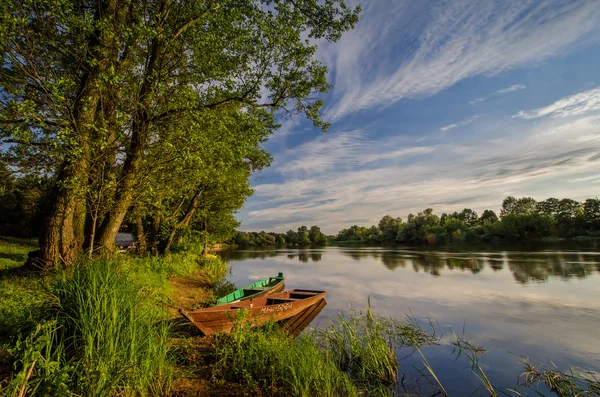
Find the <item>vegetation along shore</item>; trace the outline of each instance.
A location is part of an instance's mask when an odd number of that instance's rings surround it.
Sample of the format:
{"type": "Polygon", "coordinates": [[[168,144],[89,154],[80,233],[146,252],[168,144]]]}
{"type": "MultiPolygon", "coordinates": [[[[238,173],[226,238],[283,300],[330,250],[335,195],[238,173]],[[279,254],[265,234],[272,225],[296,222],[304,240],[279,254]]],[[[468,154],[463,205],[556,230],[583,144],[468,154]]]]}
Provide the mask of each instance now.
{"type": "Polygon", "coordinates": [[[514,242],[556,238],[581,239],[600,237],[600,198],[589,198],[582,202],[570,199],[551,198],[539,202],[529,197],[517,198],[509,196],[503,200],[499,216],[493,210],[486,210],[480,215],[471,209],[465,208],[460,212],[444,213],[439,216],[435,214],[432,209],[427,209],[415,215],[409,214],[406,221],[387,215],[382,218],[377,225],[369,227],[355,225],[330,236],[323,235],[319,226],[306,227],[302,226],[296,231],[290,230],[285,233],[238,231],[230,241],[241,246],[303,245],[333,243],[344,244],[427,244],[431,245],[461,242],[469,243],[480,242],[514,242]]]}
{"type": "MultiPolygon", "coordinates": [[[[216,256],[202,256],[192,250],[172,252],[168,256],[140,258],[127,253],[91,261],[84,257],[76,266],[50,272],[24,273],[18,270],[33,246],[27,241],[7,237],[0,243],[0,331],[1,339],[0,394],[7,396],[122,396],[266,395],[301,396],[403,395],[416,385],[400,383],[406,371],[398,357],[411,352],[422,357],[421,379],[428,387],[419,386],[422,395],[445,393],[443,386],[421,348],[449,343],[464,355],[486,394],[497,395],[508,392],[506,387],[493,386],[486,378],[485,370],[478,365],[478,357],[487,350],[455,334],[447,343],[441,340],[442,326],[409,318],[402,320],[377,316],[368,305],[363,311],[342,313],[323,326],[308,330],[294,339],[272,323],[257,329],[240,321],[231,333],[204,337],[176,312],[177,307],[197,308],[208,305],[235,287],[223,280],[228,272],[227,264],[216,256]]],[[[581,370],[565,373],[556,368],[534,366],[525,362],[523,378],[515,380],[515,391],[538,390],[540,386],[561,396],[590,395],[598,392],[600,384],[593,374],[581,370]]],[[[457,362],[456,371],[464,371],[464,362],[457,362]]]]}

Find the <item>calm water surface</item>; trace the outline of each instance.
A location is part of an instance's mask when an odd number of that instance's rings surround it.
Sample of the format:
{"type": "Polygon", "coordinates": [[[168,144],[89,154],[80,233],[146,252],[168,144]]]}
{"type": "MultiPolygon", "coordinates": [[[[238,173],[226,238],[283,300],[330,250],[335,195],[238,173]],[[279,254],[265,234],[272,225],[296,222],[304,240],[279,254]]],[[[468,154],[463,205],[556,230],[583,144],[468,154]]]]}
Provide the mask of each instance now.
{"type": "MultiPolygon", "coordinates": [[[[323,326],[336,312],[364,308],[370,296],[372,308],[379,314],[401,318],[409,313],[421,320],[432,319],[438,323],[438,331],[443,332],[442,345],[425,348],[424,354],[451,395],[470,395],[481,383],[470,370],[466,358],[453,353],[451,328],[459,335],[465,330],[465,338],[491,350],[481,357],[481,367],[498,387],[514,387],[524,367],[517,361],[526,356],[534,363],[555,364],[561,368],[580,367],[600,372],[600,243],[596,242],[539,246],[525,249],[490,247],[480,251],[473,250],[369,247],[330,247],[306,249],[281,248],[277,249],[239,249],[222,253],[233,267],[230,281],[239,287],[282,271],[286,278],[286,288],[309,288],[326,290],[328,304],[311,326],[323,326]]],[[[426,393],[430,391],[417,370],[424,368],[417,353],[407,357],[400,351],[401,371],[408,371],[407,390],[426,393]]],[[[474,394],[485,394],[482,389],[474,394]]]]}

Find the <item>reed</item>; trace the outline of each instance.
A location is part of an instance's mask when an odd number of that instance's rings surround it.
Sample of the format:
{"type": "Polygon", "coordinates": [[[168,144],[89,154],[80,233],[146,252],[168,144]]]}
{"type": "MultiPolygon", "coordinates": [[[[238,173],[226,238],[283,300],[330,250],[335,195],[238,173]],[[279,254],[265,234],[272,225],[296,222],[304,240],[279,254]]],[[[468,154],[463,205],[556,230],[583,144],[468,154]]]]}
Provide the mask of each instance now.
{"type": "MultiPolygon", "coordinates": [[[[562,370],[552,363],[552,367],[543,366],[535,367],[525,359],[521,361],[525,365],[525,369],[521,376],[519,386],[530,388],[540,383],[545,384],[549,389],[560,397],[567,396],[600,396],[600,379],[597,373],[571,368],[567,371],[562,370]]],[[[518,390],[514,390],[515,394],[522,395],[518,390]]]]}
{"type": "Polygon", "coordinates": [[[261,328],[252,328],[248,325],[236,324],[230,335],[216,335],[214,346],[214,363],[213,381],[240,380],[249,389],[258,388],[267,393],[281,392],[285,395],[298,396],[346,396],[366,393],[371,396],[382,395],[392,395],[397,382],[398,364],[395,353],[397,347],[409,345],[414,346],[426,343],[434,343],[437,339],[423,330],[414,323],[406,323],[391,319],[373,316],[368,309],[365,314],[340,315],[323,329],[311,329],[294,340],[273,325],[261,328]]]}
{"type": "Polygon", "coordinates": [[[79,264],[74,268],[60,272],[54,276],[50,289],[55,298],[53,306],[47,308],[46,318],[52,319],[40,323],[34,332],[22,337],[10,352],[16,359],[20,369],[7,388],[14,396],[21,395],[21,389],[29,396],[40,395],[53,395],[57,389],[62,391],[56,395],[76,394],[95,397],[114,396],[145,396],[166,394],[170,388],[172,369],[167,346],[170,331],[163,312],[153,300],[153,295],[131,281],[130,275],[115,261],[98,260],[79,264]]]}
{"type": "Polygon", "coordinates": [[[257,388],[268,394],[280,393],[287,395],[306,397],[311,396],[357,396],[357,389],[352,383],[349,376],[338,368],[330,357],[322,351],[314,339],[310,337],[301,337],[294,340],[272,323],[259,329],[252,328],[247,324],[235,327],[230,335],[219,334],[215,339],[214,352],[213,381],[219,381],[227,379],[240,382],[249,389],[257,388]]]}

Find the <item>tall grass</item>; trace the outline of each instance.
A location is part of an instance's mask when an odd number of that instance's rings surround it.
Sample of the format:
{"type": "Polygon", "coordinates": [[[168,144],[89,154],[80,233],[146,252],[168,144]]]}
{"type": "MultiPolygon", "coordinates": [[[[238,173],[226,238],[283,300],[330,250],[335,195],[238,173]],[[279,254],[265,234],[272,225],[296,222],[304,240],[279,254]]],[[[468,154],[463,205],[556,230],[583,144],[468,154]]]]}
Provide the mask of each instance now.
{"type": "Polygon", "coordinates": [[[249,388],[258,388],[267,393],[278,391],[290,396],[348,396],[366,393],[370,395],[392,395],[397,381],[398,362],[394,353],[397,347],[408,345],[414,346],[426,343],[435,343],[435,336],[427,333],[413,323],[403,323],[390,319],[373,317],[368,310],[367,315],[355,314],[347,316],[341,315],[324,329],[314,329],[304,333],[298,339],[293,339],[273,325],[257,329],[236,325],[230,335],[219,335],[215,338],[214,351],[215,360],[213,376],[215,380],[238,380],[249,388]]]}
{"type": "Polygon", "coordinates": [[[38,327],[35,332],[20,340],[10,352],[20,361],[20,370],[7,389],[14,395],[23,388],[29,396],[51,394],[58,378],[69,393],[94,397],[163,395],[170,389],[172,367],[168,357],[167,341],[169,336],[169,329],[163,312],[152,299],[152,295],[131,281],[130,277],[117,262],[99,260],[79,265],[56,275],[50,288],[56,298],[52,321],[38,327]],[[46,365],[49,361],[54,363],[54,371],[50,373],[46,365]]]}
{"type": "MultiPolygon", "coordinates": [[[[525,360],[521,362],[525,365],[525,371],[523,372],[519,386],[523,386],[530,388],[540,383],[545,384],[549,389],[560,397],[569,396],[600,396],[600,379],[597,373],[570,368],[568,371],[561,370],[553,364],[551,368],[545,366],[535,367],[530,363],[525,360]]],[[[515,394],[521,395],[521,393],[515,390],[515,394]]]]}
{"type": "Polygon", "coordinates": [[[334,362],[328,355],[324,355],[314,338],[304,337],[294,340],[274,325],[268,325],[258,330],[244,325],[237,326],[230,335],[221,334],[216,337],[214,347],[215,363],[213,367],[213,380],[217,381],[226,379],[236,381],[251,389],[258,389],[267,394],[278,392],[287,395],[306,397],[311,396],[357,396],[357,390],[346,373],[337,368],[334,362]]]}

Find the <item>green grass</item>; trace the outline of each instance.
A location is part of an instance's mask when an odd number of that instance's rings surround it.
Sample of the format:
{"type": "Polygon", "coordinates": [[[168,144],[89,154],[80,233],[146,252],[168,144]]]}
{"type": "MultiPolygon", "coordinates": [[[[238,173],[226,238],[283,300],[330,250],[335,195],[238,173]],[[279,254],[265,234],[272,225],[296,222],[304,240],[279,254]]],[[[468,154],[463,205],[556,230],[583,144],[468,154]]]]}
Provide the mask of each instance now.
{"type": "Polygon", "coordinates": [[[525,370],[522,375],[520,385],[529,388],[543,382],[549,389],[560,397],[573,396],[600,396],[600,379],[597,373],[570,368],[568,371],[561,370],[553,364],[551,368],[544,366],[535,367],[527,361],[521,361],[525,366],[525,370]]]}
{"type": "Polygon", "coordinates": [[[26,261],[28,252],[36,249],[37,247],[28,243],[24,244],[14,239],[8,241],[4,238],[0,238],[0,336],[0,342],[18,333],[21,329],[30,328],[34,326],[43,313],[51,298],[47,293],[47,282],[38,274],[18,274],[17,269],[26,261]]]}
{"type": "Polygon", "coordinates": [[[172,380],[173,362],[168,342],[171,335],[170,320],[164,306],[169,300],[169,277],[198,273],[210,283],[220,283],[219,277],[227,273],[227,264],[219,259],[203,258],[188,252],[177,252],[165,257],[151,257],[143,258],[121,255],[105,260],[82,261],[72,268],[54,272],[21,274],[16,271],[26,260],[28,252],[36,249],[35,245],[13,239],[0,241],[0,335],[0,396],[38,395],[133,396],[169,395],[172,380]],[[1,373],[2,361],[16,369],[9,375],[1,373]]]}
{"type": "Polygon", "coordinates": [[[9,350],[15,359],[19,370],[7,387],[7,395],[16,395],[23,387],[29,396],[38,395],[63,395],[67,392],[87,396],[137,396],[164,395],[170,389],[172,368],[168,353],[169,326],[164,312],[154,300],[153,294],[133,283],[127,271],[116,261],[106,261],[96,260],[58,273],[54,277],[49,287],[55,299],[52,306],[47,308],[46,317],[51,319],[37,325],[34,331],[21,337],[9,350]]]}
{"type": "Polygon", "coordinates": [[[236,380],[249,389],[259,389],[265,393],[295,396],[348,396],[366,393],[371,396],[392,395],[394,386],[397,382],[398,364],[395,355],[396,348],[403,346],[417,346],[436,343],[437,337],[424,331],[413,321],[405,322],[373,316],[368,309],[366,315],[361,314],[341,315],[323,329],[314,329],[304,333],[299,338],[293,339],[273,325],[257,329],[237,324],[230,335],[216,335],[213,351],[214,357],[213,376],[215,381],[236,380]]]}
{"type": "Polygon", "coordinates": [[[268,394],[279,393],[283,395],[304,396],[357,396],[357,388],[353,385],[349,376],[338,368],[332,358],[324,354],[314,338],[306,336],[294,340],[275,326],[269,325],[259,330],[246,326],[237,326],[230,335],[220,334],[215,338],[214,350],[213,381],[230,380],[239,382],[250,390],[257,388],[268,394]]]}

